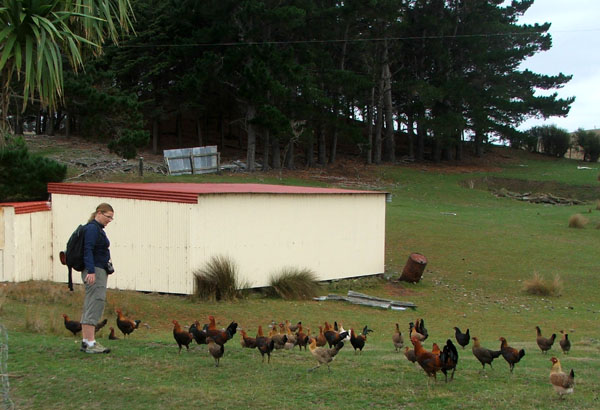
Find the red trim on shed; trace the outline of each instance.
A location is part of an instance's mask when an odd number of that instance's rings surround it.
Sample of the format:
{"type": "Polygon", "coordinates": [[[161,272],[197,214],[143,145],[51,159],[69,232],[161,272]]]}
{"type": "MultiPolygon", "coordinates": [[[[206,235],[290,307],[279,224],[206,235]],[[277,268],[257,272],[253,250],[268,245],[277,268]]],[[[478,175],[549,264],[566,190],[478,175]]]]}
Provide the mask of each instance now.
{"type": "Polygon", "coordinates": [[[22,214],[38,212],[45,211],[50,211],[51,207],[50,203],[45,201],[35,201],[31,202],[20,202],[0,203],[0,207],[13,207],[15,210],[15,214],[22,214]]]}
{"type": "Polygon", "coordinates": [[[198,195],[213,194],[385,194],[385,192],[375,191],[352,190],[333,188],[325,188],[260,184],[212,183],[48,183],[48,193],[134,199],[161,201],[185,203],[197,203],[198,195]]]}

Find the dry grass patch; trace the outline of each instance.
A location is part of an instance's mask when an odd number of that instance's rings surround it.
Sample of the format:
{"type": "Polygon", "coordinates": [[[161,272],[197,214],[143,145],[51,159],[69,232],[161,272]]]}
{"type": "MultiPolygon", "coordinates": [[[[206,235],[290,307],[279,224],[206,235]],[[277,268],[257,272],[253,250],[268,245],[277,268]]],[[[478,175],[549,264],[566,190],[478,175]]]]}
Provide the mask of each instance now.
{"type": "Polygon", "coordinates": [[[219,255],[211,258],[201,270],[194,272],[195,280],[195,295],[202,300],[213,300],[217,301],[224,300],[234,300],[242,296],[241,289],[248,288],[249,284],[240,280],[238,276],[237,266],[230,258],[219,255]]]}
{"type": "Polygon", "coordinates": [[[279,296],[284,299],[310,299],[318,295],[320,287],[315,274],[312,270],[305,268],[304,269],[287,267],[283,269],[277,274],[271,276],[269,282],[272,289],[272,293],[279,296]]]}
{"type": "Polygon", "coordinates": [[[573,214],[569,219],[568,227],[572,228],[583,228],[588,224],[589,220],[581,214],[573,214]]]}
{"type": "Polygon", "coordinates": [[[524,281],[524,289],[527,293],[535,295],[548,296],[560,296],[563,288],[563,284],[561,279],[560,279],[559,275],[555,275],[554,279],[552,281],[544,279],[538,272],[534,272],[532,279],[524,281]]]}

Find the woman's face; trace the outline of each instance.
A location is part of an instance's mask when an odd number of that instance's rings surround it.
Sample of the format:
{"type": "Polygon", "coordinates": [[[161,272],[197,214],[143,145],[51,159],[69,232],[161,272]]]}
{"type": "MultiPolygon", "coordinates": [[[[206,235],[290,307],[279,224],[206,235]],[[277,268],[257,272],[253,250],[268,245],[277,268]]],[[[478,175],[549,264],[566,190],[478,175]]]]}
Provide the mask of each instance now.
{"type": "Polygon", "coordinates": [[[108,211],[102,212],[104,211],[98,211],[95,218],[98,222],[104,226],[107,226],[114,218],[114,212],[112,211],[108,211]]]}

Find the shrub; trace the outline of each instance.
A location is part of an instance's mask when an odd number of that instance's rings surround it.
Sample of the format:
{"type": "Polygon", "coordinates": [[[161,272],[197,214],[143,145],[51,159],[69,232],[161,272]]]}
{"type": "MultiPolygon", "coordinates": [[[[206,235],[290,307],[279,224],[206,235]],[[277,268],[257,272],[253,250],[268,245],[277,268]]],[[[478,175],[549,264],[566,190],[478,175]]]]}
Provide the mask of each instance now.
{"type": "Polygon", "coordinates": [[[149,133],[144,130],[136,130],[124,129],[121,136],[108,143],[108,147],[110,151],[115,153],[126,159],[133,159],[137,154],[137,149],[147,145],[149,141],[149,133]]]}
{"type": "Polygon", "coordinates": [[[578,144],[583,148],[584,152],[584,161],[597,162],[600,157],[600,136],[596,134],[592,131],[586,131],[580,128],[575,133],[577,140],[578,144]]]}
{"type": "Polygon", "coordinates": [[[538,273],[534,272],[532,279],[524,281],[524,289],[527,293],[535,295],[548,296],[560,296],[563,286],[562,281],[558,275],[555,276],[553,281],[549,281],[545,279],[538,273]]]}
{"type": "Polygon", "coordinates": [[[584,228],[586,224],[590,221],[581,214],[573,214],[569,219],[568,227],[573,228],[584,228]]]}
{"type": "Polygon", "coordinates": [[[31,155],[28,150],[23,139],[19,138],[10,138],[5,142],[4,146],[0,146],[0,178],[3,182],[0,186],[0,201],[21,201],[44,200],[48,198],[47,186],[48,182],[62,182],[66,176],[67,166],[50,159],[31,155]]]}
{"type": "Polygon", "coordinates": [[[239,280],[236,264],[230,258],[223,256],[213,256],[206,264],[204,268],[194,273],[195,279],[195,295],[203,300],[232,300],[242,295],[239,289],[250,287],[247,283],[239,280]]]}
{"type": "Polygon", "coordinates": [[[563,157],[568,150],[571,144],[571,140],[570,135],[567,130],[560,128],[555,125],[547,125],[543,126],[536,126],[531,128],[528,132],[530,135],[540,141],[542,145],[542,149],[545,154],[558,157],[563,157]]]}
{"type": "Polygon", "coordinates": [[[284,299],[310,299],[317,296],[320,287],[315,274],[312,270],[305,268],[304,269],[287,267],[277,274],[270,277],[269,283],[274,294],[279,296],[284,299]]]}

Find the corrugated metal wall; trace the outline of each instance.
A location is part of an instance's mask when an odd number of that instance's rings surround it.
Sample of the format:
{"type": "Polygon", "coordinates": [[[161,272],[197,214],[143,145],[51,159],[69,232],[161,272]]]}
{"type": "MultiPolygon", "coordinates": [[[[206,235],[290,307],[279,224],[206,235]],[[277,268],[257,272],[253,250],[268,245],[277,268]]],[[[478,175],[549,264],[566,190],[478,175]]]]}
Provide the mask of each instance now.
{"type": "Polygon", "coordinates": [[[52,215],[50,211],[16,214],[13,208],[9,207],[0,208],[2,215],[0,219],[0,230],[2,254],[1,260],[2,266],[0,273],[0,280],[18,282],[30,280],[52,280],[53,265],[52,260],[52,215]]]}
{"type": "MultiPolygon", "coordinates": [[[[105,228],[111,243],[111,253],[116,271],[109,281],[109,287],[113,288],[191,294],[194,289],[193,272],[201,268],[214,255],[229,255],[237,264],[242,278],[248,280],[253,287],[266,286],[270,275],[286,267],[311,268],[323,280],[382,273],[384,269],[385,214],[385,194],[306,195],[236,194],[201,195],[198,204],[187,204],[100,197],[53,194],[52,198],[54,258],[54,280],[65,283],[67,279],[66,268],[59,263],[57,256],[59,251],[64,248],[69,236],[79,223],[84,223],[100,202],[109,202],[115,210],[115,219],[105,228]]],[[[81,283],[80,274],[74,274],[74,283],[81,283]]]]}

